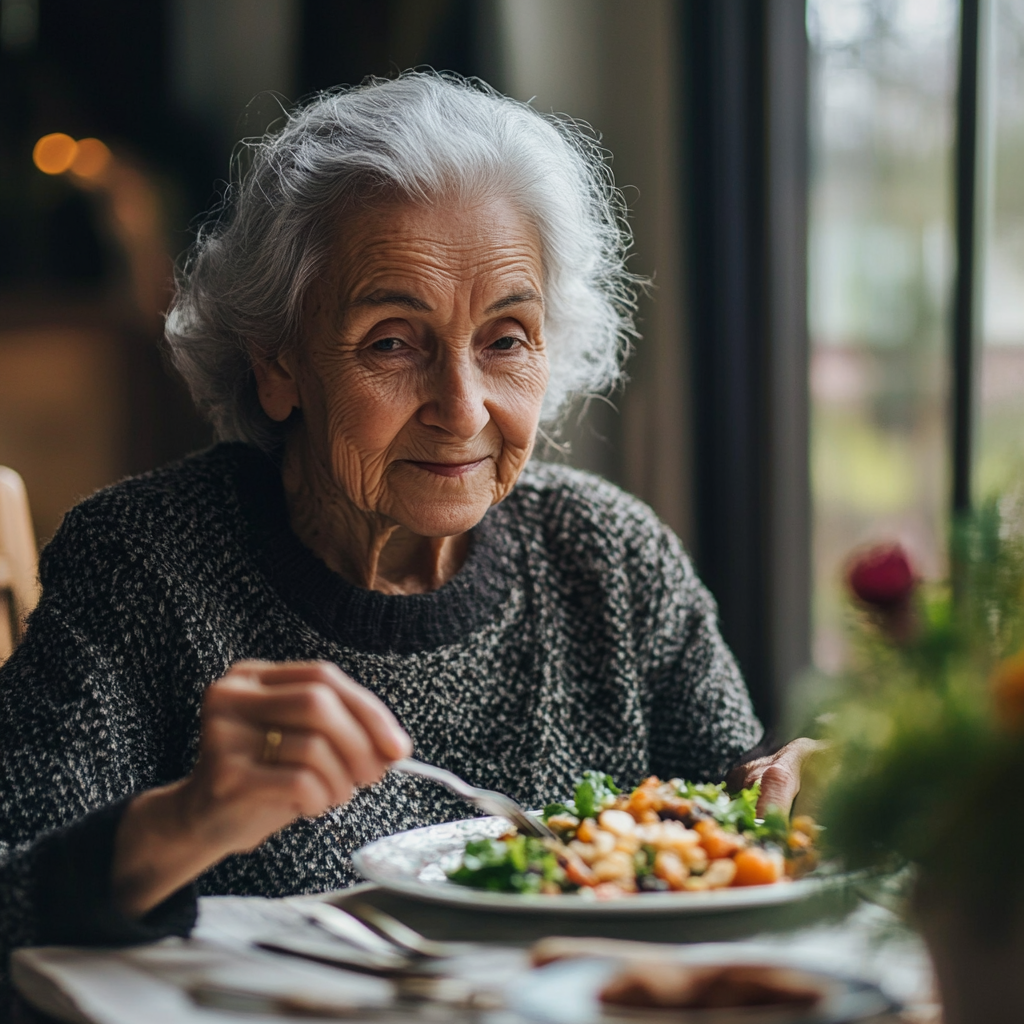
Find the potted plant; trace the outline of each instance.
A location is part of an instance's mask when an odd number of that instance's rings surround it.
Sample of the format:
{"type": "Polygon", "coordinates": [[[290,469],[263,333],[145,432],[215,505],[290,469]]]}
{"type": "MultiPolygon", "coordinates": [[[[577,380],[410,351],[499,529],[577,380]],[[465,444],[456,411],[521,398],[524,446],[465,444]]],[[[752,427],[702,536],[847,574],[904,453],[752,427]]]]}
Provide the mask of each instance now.
{"type": "Polygon", "coordinates": [[[848,569],[853,645],[850,668],[838,682],[837,693],[817,717],[832,744],[836,767],[820,808],[827,845],[852,868],[912,866],[914,881],[909,913],[928,944],[937,972],[946,1024],[999,1024],[1024,1020],[1024,570],[1024,509],[1019,501],[993,501],[954,528],[951,580],[923,582],[900,547],[874,549],[854,556],[848,569]]]}

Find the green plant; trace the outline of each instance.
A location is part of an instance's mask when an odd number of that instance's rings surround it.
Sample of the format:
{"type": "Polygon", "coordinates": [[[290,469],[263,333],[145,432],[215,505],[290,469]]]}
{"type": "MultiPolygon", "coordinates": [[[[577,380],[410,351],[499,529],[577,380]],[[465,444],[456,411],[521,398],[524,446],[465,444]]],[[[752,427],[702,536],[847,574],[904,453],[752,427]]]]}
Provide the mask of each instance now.
{"type": "Polygon", "coordinates": [[[951,547],[951,581],[922,583],[899,548],[869,551],[852,559],[848,578],[854,598],[852,614],[853,653],[851,667],[838,682],[838,694],[817,716],[824,735],[832,741],[835,770],[820,811],[826,848],[852,867],[888,867],[910,862],[966,893],[992,893],[1011,903],[1024,893],[1024,809],[1020,799],[1024,767],[1024,506],[1006,497],[990,503],[955,525],[951,547]]]}

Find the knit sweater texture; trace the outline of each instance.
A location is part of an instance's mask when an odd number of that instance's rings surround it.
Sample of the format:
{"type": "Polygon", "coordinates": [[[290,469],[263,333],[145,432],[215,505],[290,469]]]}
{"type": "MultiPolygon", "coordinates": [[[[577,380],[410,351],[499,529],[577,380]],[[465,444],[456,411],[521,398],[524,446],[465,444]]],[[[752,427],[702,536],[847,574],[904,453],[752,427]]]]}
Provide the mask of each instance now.
{"type": "Polygon", "coordinates": [[[583,769],[600,767],[626,786],[653,772],[665,777],[718,778],[762,736],[743,682],[717,628],[715,606],[676,538],[645,505],[597,477],[560,466],[531,463],[508,498],[475,527],[466,563],[450,582],[430,594],[394,597],[353,587],[331,571],[290,532],[278,470],[265,455],[243,444],[222,444],[173,466],[114,485],[74,507],[41,558],[42,597],[20,646],[0,671],[0,939],[0,985],[11,948],[45,941],[129,942],[189,931],[197,894],[285,895],[330,890],[356,882],[350,852],[380,836],[473,813],[464,803],[431,782],[394,772],[319,819],[296,821],[252,852],[228,857],[139,923],[119,919],[110,902],[108,881],[113,838],[121,808],[132,794],[182,778],[197,757],[203,691],[238,659],[329,660],[381,697],[412,736],[415,756],[532,806],[566,798],[583,769]]]}

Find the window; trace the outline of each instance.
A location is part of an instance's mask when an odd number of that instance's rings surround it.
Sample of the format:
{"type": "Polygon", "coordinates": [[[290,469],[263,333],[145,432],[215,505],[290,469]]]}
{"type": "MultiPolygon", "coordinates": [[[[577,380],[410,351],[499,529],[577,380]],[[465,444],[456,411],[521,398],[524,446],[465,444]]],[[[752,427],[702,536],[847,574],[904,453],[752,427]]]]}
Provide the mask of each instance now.
{"type": "MultiPolygon", "coordinates": [[[[943,572],[950,489],[950,307],[954,269],[953,182],[960,6],[952,0],[809,0],[807,12],[810,53],[809,111],[811,158],[808,245],[811,415],[810,426],[813,519],[813,655],[820,668],[836,669],[844,659],[842,567],[852,547],[875,540],[900,538],[929,576],[943,572]]],[[[1017,229],[1019,273],[1024,274],[1024,216],[1017,229]]],[[[996,447],[996,406],[992,404],[991,448],[996,447]]],[[[1023,90],[1018,123],[1024,128],[1023,90]]],[[[1016,208],[1024,215],[1024,190],[1016,208]]]]}
{"type": "Polygon", "coordinates": [[[974,472],[974,495],[980,499],[1024,476],[1024,0],[994,0],[983,12],[981,31],[981,115],[979,119],[979,195],[981,244],[978,269],[980,365],[974,472]]]}

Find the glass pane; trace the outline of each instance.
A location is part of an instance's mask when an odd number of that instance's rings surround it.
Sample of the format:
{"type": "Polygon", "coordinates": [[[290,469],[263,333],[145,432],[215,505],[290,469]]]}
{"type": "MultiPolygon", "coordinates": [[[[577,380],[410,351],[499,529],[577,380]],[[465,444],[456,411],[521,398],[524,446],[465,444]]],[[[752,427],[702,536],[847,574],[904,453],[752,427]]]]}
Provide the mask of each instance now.
{"type": "Polygon", "coordinates": [[[982,196],[985,209],[983,257],[979,267],[982,275],[982,331],[979,416],[975,468],[975,489],[978,496],[989,494],[1024,475],[1024,0],[996,0],[986,13],[993,19],[983,26],[983,65],[987,73],[983,84],[982,149],[982,196]]]}
{"type": "Polygon", "coordinates": [[[811,335],[811,466],[814,509],[814,657],[820,667],[835,670],[844,658],[842,571],[847,554],[858,544],[895,538],[904,542],[926,574],[941,572],[949,488],[948,427],[948,316],[953,265],[952,174],[959,10],[954,0],[808,0],[808,27],[811,49],[811,183],[809,241],[809,319],[811,335]]]}

